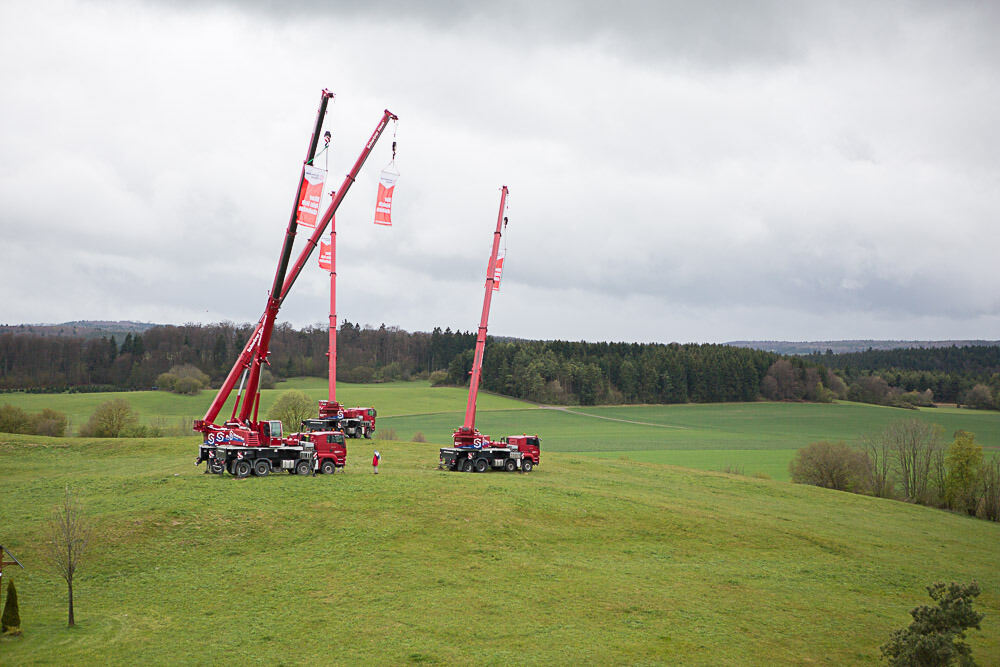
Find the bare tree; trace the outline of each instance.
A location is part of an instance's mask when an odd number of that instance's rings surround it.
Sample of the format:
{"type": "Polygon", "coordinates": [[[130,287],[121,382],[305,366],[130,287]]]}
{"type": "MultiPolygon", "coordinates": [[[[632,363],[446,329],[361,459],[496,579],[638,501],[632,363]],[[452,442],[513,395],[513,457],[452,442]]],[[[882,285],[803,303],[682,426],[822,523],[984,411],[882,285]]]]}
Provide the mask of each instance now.
{"type": "Polygon", "coordinates": [[[891,444],[887,432],[863,437],[862,444],[868,456],[869,462],[868,475],[871,492],[874,497],[890,498],[893,494],[893,486],[891,478],[893,455],[891,444]]]}
{"type": "Polygon", "coordinates": [[[73,587],[74,577],[79,566],[86,554],[93,535],[93,524],[83,511],[67,485],[63,502],[54,509],[48,525],[48,540],[45,544],[43,552],[46,558],[68,584],[68,626],[75,626],[73,587]]]}
{"type": "Polygon", "coordinates": [[[924,504],[934,501],[932,496],[936,489],[932,489],[932,473],[937,454],[943,447],[943,431],[941,427],[916,419],[895,421],[886,428],[885,437],[889,440],[903,492],[907,500],[924,504]]]}

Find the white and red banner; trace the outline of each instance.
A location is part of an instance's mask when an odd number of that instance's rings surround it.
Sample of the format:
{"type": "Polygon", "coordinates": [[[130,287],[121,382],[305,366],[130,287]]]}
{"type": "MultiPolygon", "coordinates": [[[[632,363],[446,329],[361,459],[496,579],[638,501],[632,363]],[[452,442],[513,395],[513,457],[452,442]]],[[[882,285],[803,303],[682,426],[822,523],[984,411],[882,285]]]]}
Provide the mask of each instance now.
{"type": "Polygon", "coordinates": [[[391,216],[391,212],[393,193],[396,182],[399,177],[399,173],[391,170],[391,163],[380,175],[374,221],[375,225],[392,226],[391,216]]]}
{"type": "Polygon", "coordinates": [[[321,240],[319,250],[318,261],[320,269],[331,271],[333,270],[333,248],[332,243],[326,243],[321,240]]]}
{"type": "Polygon", "coordinates": [[[500,283],[502,274],[504,261],[504,256],[501,255],[497,258],[494,270],[493,280],[494,278],[493,287],[493,291],[499,291],[500,287],[500,283]]]}
{"type": "Polygon", "coordinates": [[[305,165],[302,186],[299,194],[297,212],[297,222],[298,226],[315,229],[327,171],[310,165],[305,165]]]}

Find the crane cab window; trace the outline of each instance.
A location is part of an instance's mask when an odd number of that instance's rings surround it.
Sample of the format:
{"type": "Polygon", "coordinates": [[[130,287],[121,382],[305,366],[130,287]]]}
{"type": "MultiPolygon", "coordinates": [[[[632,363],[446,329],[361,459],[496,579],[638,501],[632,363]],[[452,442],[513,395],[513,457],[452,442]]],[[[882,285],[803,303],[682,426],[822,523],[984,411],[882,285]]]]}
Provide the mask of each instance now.
{"type": "Polygon", "coordinates": [[[265,423],[265,435],[268,435],[273,438],[282,438],[282,422],[277,420],[272,420],[265,423]]]}

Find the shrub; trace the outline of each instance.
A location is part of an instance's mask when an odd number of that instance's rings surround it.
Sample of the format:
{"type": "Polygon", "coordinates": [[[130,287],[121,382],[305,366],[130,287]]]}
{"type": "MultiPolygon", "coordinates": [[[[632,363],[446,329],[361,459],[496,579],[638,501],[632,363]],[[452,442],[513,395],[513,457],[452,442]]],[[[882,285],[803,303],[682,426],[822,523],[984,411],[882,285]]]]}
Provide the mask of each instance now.
{"type": "Polygon", "coordinates": [[[183,377],[177,379],[172,392],[183,395],[195,395],[199,393],[204,386],[196,378],[190,377],[183,377]]]}
{"type": "Polygon", "coordinates": [[[955,434],[954,440],[949,446],[946,457],[947,475],[945,481],[945,498],[948,508],[974,515],[978,506],[977,488],[980,482],[980,469],[983,458],[982,447],[974,442],[974,434],[959,429],[955,434]]]}
{"type": "Polygon", "coordinates": [[[80,428],[80,435],[84,437],[123,437],[129,429],[134,429],[138,424],[138,417],[131,405],[126,399],[115,399],[101,404],[91,416],[86,424],[80,428]]]}
{"type": "Polygon", "coordinates": [[[13,433],[24,433],[25,429],[29,422],[29,414],[21,408],[13,405],[6,404],[0,407],[0,432],[13,433]]]}
{"type": "Polygon", "coordinates": [[[990,388],[983,384],[977,384],[967,392],[964,403],[971,407],[977,409],[994,409],[994,400],[992,392],[990,388]]]}
{"type": "Polygon", "coordinates": [[[422,432],[417,431],[412,438],[412,442],[425,443],[426,439],[422,432]]]}
{"type": "Polygon", "coordinates": [[[56,437],[64,437],[68,424],[67,415],[45,407],[40,413],[31,416],[29,421],[30,433],[47,436],[56,437]]]}
{"type": "Polygon", "coordinates": [[[16,635],[20,635],[20,620],[17,593],[13,579],[10,579],[8,584],[6,600],[0,620],[0,629],[4,633],[16,635]]]}
{"type": "Polygon", "coordinates": [[[442,370],[438,370],[430,373],[429,379],[431,386],[441,386],[446,384],[448,380],[448,373],[442,370]]]}
{"type": "Polygon", "coordinates": [[[979,629],[983,615],[971,609],[973,602],[980,593],[979,585],[975,581],[966,585],[938,582],[926,588],[930,596],[938,606],[921,606],[913,609],[910,613],[914,620],[906,629],[894,631],[888,642],[881,647],[882,655],[892,666],[928,665],[947,665],[957,663],[964,665],[972,665],[971,648],[964,642],[966,629],[972,628],[979,629]]]}
{"type": "Polygon", "coordinates": [[[164,372],[157,376],[156,385],[159,390],[166,391],[173,391],[178,378],[175,374],[168,372],[164,372]]]}
{"type": "Polygon", "coordinates": [[[168,372],[160,374],[157,378],[156,383],[159,389],[181,394],[190,395],[196,394],[209,383],[209,376],[192,364],[174,365],[168,372]]]}
{"type": "Polygon", "coordinates": [[[313,401],[303,392],[299,390],[290,390],[282,393],[275,402],[269,412],[269,418],[279,420],[285,425],[285,429],[290,432],[297,430],[303,420],[312,416],[317,409],[313,401]]]}
{"type": "Polygon", "coordinates": [[[833,443],[820,441],[799,450],[789,466],[792,482],[810,484],[831,489],[861,493],[866,490],[869,464],[868,455],[863,451],[850,447],[842,442],[833,443]]]}
{"type": "Polygon", "coordinates": [[[397,440],[397,435],[395,429],[391,428],[381,428],[377,431],[376,438],[382,440],[397,440]]]}
{"type": "Polygon", "coordinates": [[[276,381],[274,376],[269,369],[266,368],[261,370],[260,379],[260,389],[275,389],[276,381]]]}

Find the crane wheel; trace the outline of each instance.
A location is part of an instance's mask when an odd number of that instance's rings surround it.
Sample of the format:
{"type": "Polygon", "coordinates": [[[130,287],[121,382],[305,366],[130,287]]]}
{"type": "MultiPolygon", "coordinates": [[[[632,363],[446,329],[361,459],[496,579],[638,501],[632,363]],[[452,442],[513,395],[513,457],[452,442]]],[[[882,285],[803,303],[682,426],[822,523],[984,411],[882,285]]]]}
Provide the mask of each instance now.
{"type": "Polygon", "coordinates": [[[480,458],[475,460],[474,465],[475,472],[481,473],[486,472],[489,468],[489,463],[485,458],[480,458]]]}
{"type": "Polygon", "coordinates": [[[251,472],[251,466],[249,462],[244,460],[239,460],[234,463],[233,468],[233,474],[236,478],[241,479],[248,477],[251,472]]]}
{"type": "Polygon", "coordinates": [[[467,459],[463,459],[459,465],[459,472],[471,472],[473,468],[472,469],[472,464],[471,460],[467,459]]]}
{"type": "Polygon", "coordinates": [[[508,459],[505,463],[504,467],[506,471],[511,472],[516,471],[516,462],[512,459],[508,459]]]}
{"type": "Polygon", "coordinates": [[[309,460],[300,460],[296,463],[295,470],[296,474],[306,476],[311,472],[311,468],[309,460]]]}
{"type": "Polygon", "coordinates": [[[259,459],[254,462],[253,467],[253,473],[257,476],[261,477],[265,476],[269,474],[271,469],[269,461],[266,459],[259,459]]]}
{"type": "Polygon", "coordinates": [[[323,461],[320,467],[320,472],[324,474],[334,474],[336,469],[335,463],[331,460],[328,459],[323,461]]]}
{"type": "Polygon", "coordinates": [[[524,459],[522,462],[522,471],[526,473],[531,471],[533,467],[533,462],[529,459],[524,459]]]}

